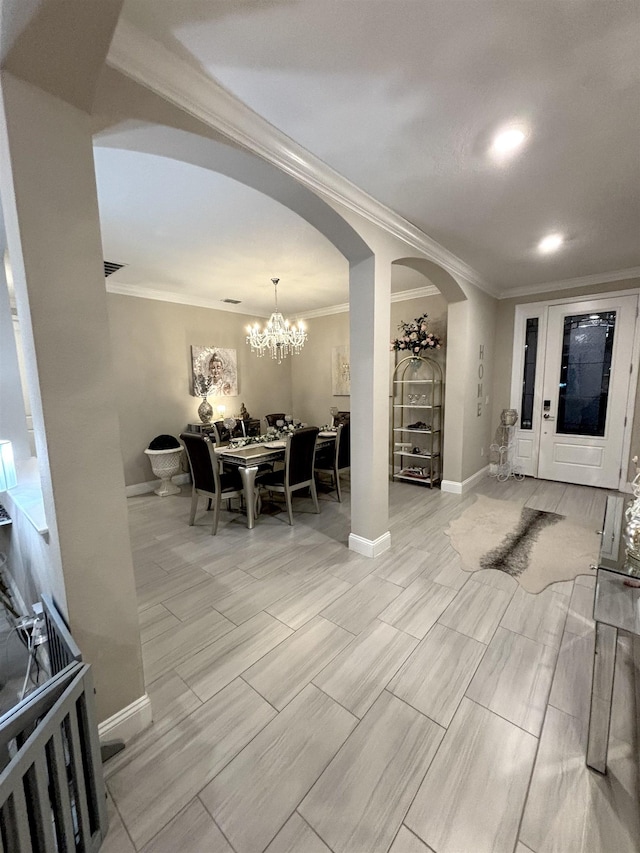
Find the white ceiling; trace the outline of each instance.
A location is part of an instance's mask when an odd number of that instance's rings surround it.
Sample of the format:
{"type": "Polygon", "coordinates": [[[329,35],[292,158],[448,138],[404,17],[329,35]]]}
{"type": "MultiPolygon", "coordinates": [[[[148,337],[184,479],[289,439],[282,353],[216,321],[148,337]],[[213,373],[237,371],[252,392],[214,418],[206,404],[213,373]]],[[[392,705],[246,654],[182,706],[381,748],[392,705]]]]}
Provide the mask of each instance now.
{"type": "Polygon", "coordinates": [[[198,304],[226,307],[218,302],[226,298],[242,300],[238,311],[268,315],[273,308],[274,288],[270,278],[279,277],[278,299],[281,310],[287,315],[304,317],[309,311],[348,301],[348,263],[341,253],[309,224],[287,208],[255,190],[208,169],[154,155],[107,148],[94,149],[105,259],[127,265],[109,278],[109,285],[119,283],[151,290],[168,297],[183,295],[198,304]]]}
{"type": "MultiPolygon", "coordinates": [[[[513,289],[640,266],[640,6],[636,0],[289,0],[126,0],[124,13],[130,21],[209,74],[278,128],[461,258],[504,295],[513,289]],[[530,131],[524,148],[508,162],[498,163],[487,153],[494,132],[515,120],[530,131]],[[553,229],[565,233],[568,242],[557,254],[542,257],[535,251],[539,239],[553,229]]],[[[169,291],[191,291],[200,298],[242,298],[248,310],[268,312],[272,275],[281,277],[280,299],[286,314],[346,301],[347,264],[328,242],[282,206],[226,178],[195,167],[130,152],[98,149],[96,153],[105,258],[130,264],[112,279],[169,291]]]]}

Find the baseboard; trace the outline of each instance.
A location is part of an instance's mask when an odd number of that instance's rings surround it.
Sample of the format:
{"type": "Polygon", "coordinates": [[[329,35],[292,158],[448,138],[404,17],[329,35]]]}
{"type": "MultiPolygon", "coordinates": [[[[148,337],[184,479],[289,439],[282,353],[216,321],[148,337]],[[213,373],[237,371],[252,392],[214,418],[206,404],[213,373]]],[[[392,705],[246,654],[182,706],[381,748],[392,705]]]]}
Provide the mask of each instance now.
{"type": "Polygon", "coordinates": [[[152,710],[149,696],[145,693],[144,695],[102,722],[98,726],[100,740],[111,740],[118,739],[127,743],[135,736],[152,724],[152,710]]]}
{"type": "MultiPolygon", "coordinates": [[[[154,492],[159,486],[161,481],[157,479],[155,480],[136,484],[125,487],[125,491],[126,497],[131,497],[154,492]]],[[[173,482],[179,485],[190,483],[190,476],[188,472],[174,476],[172,479],[173,482]]]]}
{"type": "Polygon", "coordinates": [[[487,465],[474,474],[461,482],[448,480],[443,480],[441,483],[441,491],[456,494],[462,494],[468,491],[479,482],[487,476],[490,467],[487,465]]]}
{"type": "Polygon", "coordinates": [[[373,558],[389,550],[391,546],[391,535],[389,531],[374,540],[370,540],[352,533],[349,536],[348,544],[350,549],[364,556],[373,558]]]}

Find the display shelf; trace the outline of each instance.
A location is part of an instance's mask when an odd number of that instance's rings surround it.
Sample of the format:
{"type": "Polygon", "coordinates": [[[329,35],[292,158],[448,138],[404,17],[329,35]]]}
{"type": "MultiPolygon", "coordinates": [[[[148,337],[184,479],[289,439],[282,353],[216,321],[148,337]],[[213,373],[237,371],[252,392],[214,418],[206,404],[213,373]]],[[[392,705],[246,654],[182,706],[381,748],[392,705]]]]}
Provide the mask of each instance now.
{"type": "Polygon", "coordinates": [[[439,434],[441,430],[422,429],[418,429],[407,427],[394,427],[392,432],[404,432],[422,434],[439,434]]]}
{"type": "Polygon", "coordinates": [[[422,459],[427,458],[432,458],[436,457],[440,455],[439,453],[414,453],[410,451],[395,451],[392,453],[396,456],[409,457],[422,459]]]}
{"type": "Polygon", "coordinates": [[[413,385],[441,383],[441,380],[437,379],[408,380],[399,380],[395,379],[397,380],[393,380],[395,384],[415,384],[413,385]]]}
{"type": "Polygon", "coordinates": [[[401,471],[393,475],[393,480],[400,480],[408,482],[415,483],[422,485],[427,485],[431,487],[434,484],[429,476],[421,476],[401,471]]]}
{"type": "Polygon", "coordinates": [[[441,480],[441,433],[443,422],[443,380],[441,366],[434,360],[423,356],[409,357],[401,360],[395,369],[392,381],[393,396],[391,410],[390,441],[390,477],[394,479],[432,487],[441,480]],[[412,422],[420,425],[412,428],[412,422]]]}

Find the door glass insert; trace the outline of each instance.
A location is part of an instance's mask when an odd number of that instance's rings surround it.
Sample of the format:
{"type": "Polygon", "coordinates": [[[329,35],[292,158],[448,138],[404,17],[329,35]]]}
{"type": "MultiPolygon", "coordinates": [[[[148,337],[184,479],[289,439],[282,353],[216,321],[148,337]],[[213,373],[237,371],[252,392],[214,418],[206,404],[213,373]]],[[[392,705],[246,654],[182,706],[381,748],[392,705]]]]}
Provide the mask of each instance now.
{"type": "Polygon", "coordinates": [[[526,322],[524,356],[523,383],[521,406],[521,414],[520,429],[525,430],[532,430],[534,400],[538,339],[538,318],[528,318],[526,322]]]}
{"type": "Polygon", "coordinates": [[[557,418],[557,433],[590,436],[604,436],[608,400],[616,311],[566,316],[564,320],[563,343],[559,387],[559,400],[557,418]]]}

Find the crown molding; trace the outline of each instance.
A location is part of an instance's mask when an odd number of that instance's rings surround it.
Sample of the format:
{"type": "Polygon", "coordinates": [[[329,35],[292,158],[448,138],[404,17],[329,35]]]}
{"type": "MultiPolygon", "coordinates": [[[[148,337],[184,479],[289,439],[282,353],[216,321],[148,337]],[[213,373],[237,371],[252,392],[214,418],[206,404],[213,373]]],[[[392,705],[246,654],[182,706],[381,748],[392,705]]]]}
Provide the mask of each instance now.
{"type": "Polygon", "coordinates": [[[494,296],[495,292],[472,267],[399,215],[359,188],[294,141],[233,95],[220,84],[145,34],[121,16],[107,58],[108,65],[156,93],[244,148],[256,154],[319,195],[351,210],[421,253],[457,278],[461,278],[494,296]]]}
{"type": "Polygon", "coordinates": [[[324,308],[314,309],[305,313],[303,318],[305,321],[317,318],[343,313],[347,313],[349,310],[349,303],[343,303],[330,306],[324,308]]]}
{"type": "MultiPolygon", "coordinates": [[[[423,287],[404,291],[400,291],[391,294],[390,301],[392,303],[406,301],[411,299],[427,297],[428,296],[440,295],[439,289],[431,284],[423,287]]],[[[308,312],[304,315],[304,319],[307,320],[340,313],[345,313],[349,311],[350,307],[350,303],[342,303],[324,308],[314,309],[308,312]]]]}
{"type": "MultiPolygon", "coordinates": [[[[246,315],[246,316],[268,318],[270,313],[255,312],[241,309],[240,306],[229,304],[219,300],[207,299],[169,291],[158,290],[144,286],[113,282],[107,280],[106,287],[107,292],[119,295],[148,299],[246,315]]],[[[433,284],[419,288],[392,293],[390,299],[392,303],[441,294],[433,284]]],[[[341,313],[348,312],[350,307],[348,302],[304,312],[295,312],[295,317],[301,316],[305,320],[341,313]]]]}
{"type": "Polygon", "coordinates": [[[269,318],[270,313],[263,313],[259,311],[252,311],[237,305],[225,303],[221,300],[203,298],[171,291],[158,290],[144,286],[106,281],[106,291],[115,294],[172,303],[205,308],[239,314],[251,317],[269,318]]]}
{"type": "Polygon", "coordinates": [[[392,293],[390,299],[391,303],[406,301],[412,299],[430,296],[437,296],[441,295],[440,290],[433,285],[428,285],[423,287],[392,293]]]}
{"type": "Polygon", "coordinates": [[[497,298],[501,300],[520,297],[554,291],[559,291],[608,283],[636,278],[640,278],[640,266],[627,269],[595,274],[557,281],[548,282],[511,289],[500,294],[497,298]]]}

